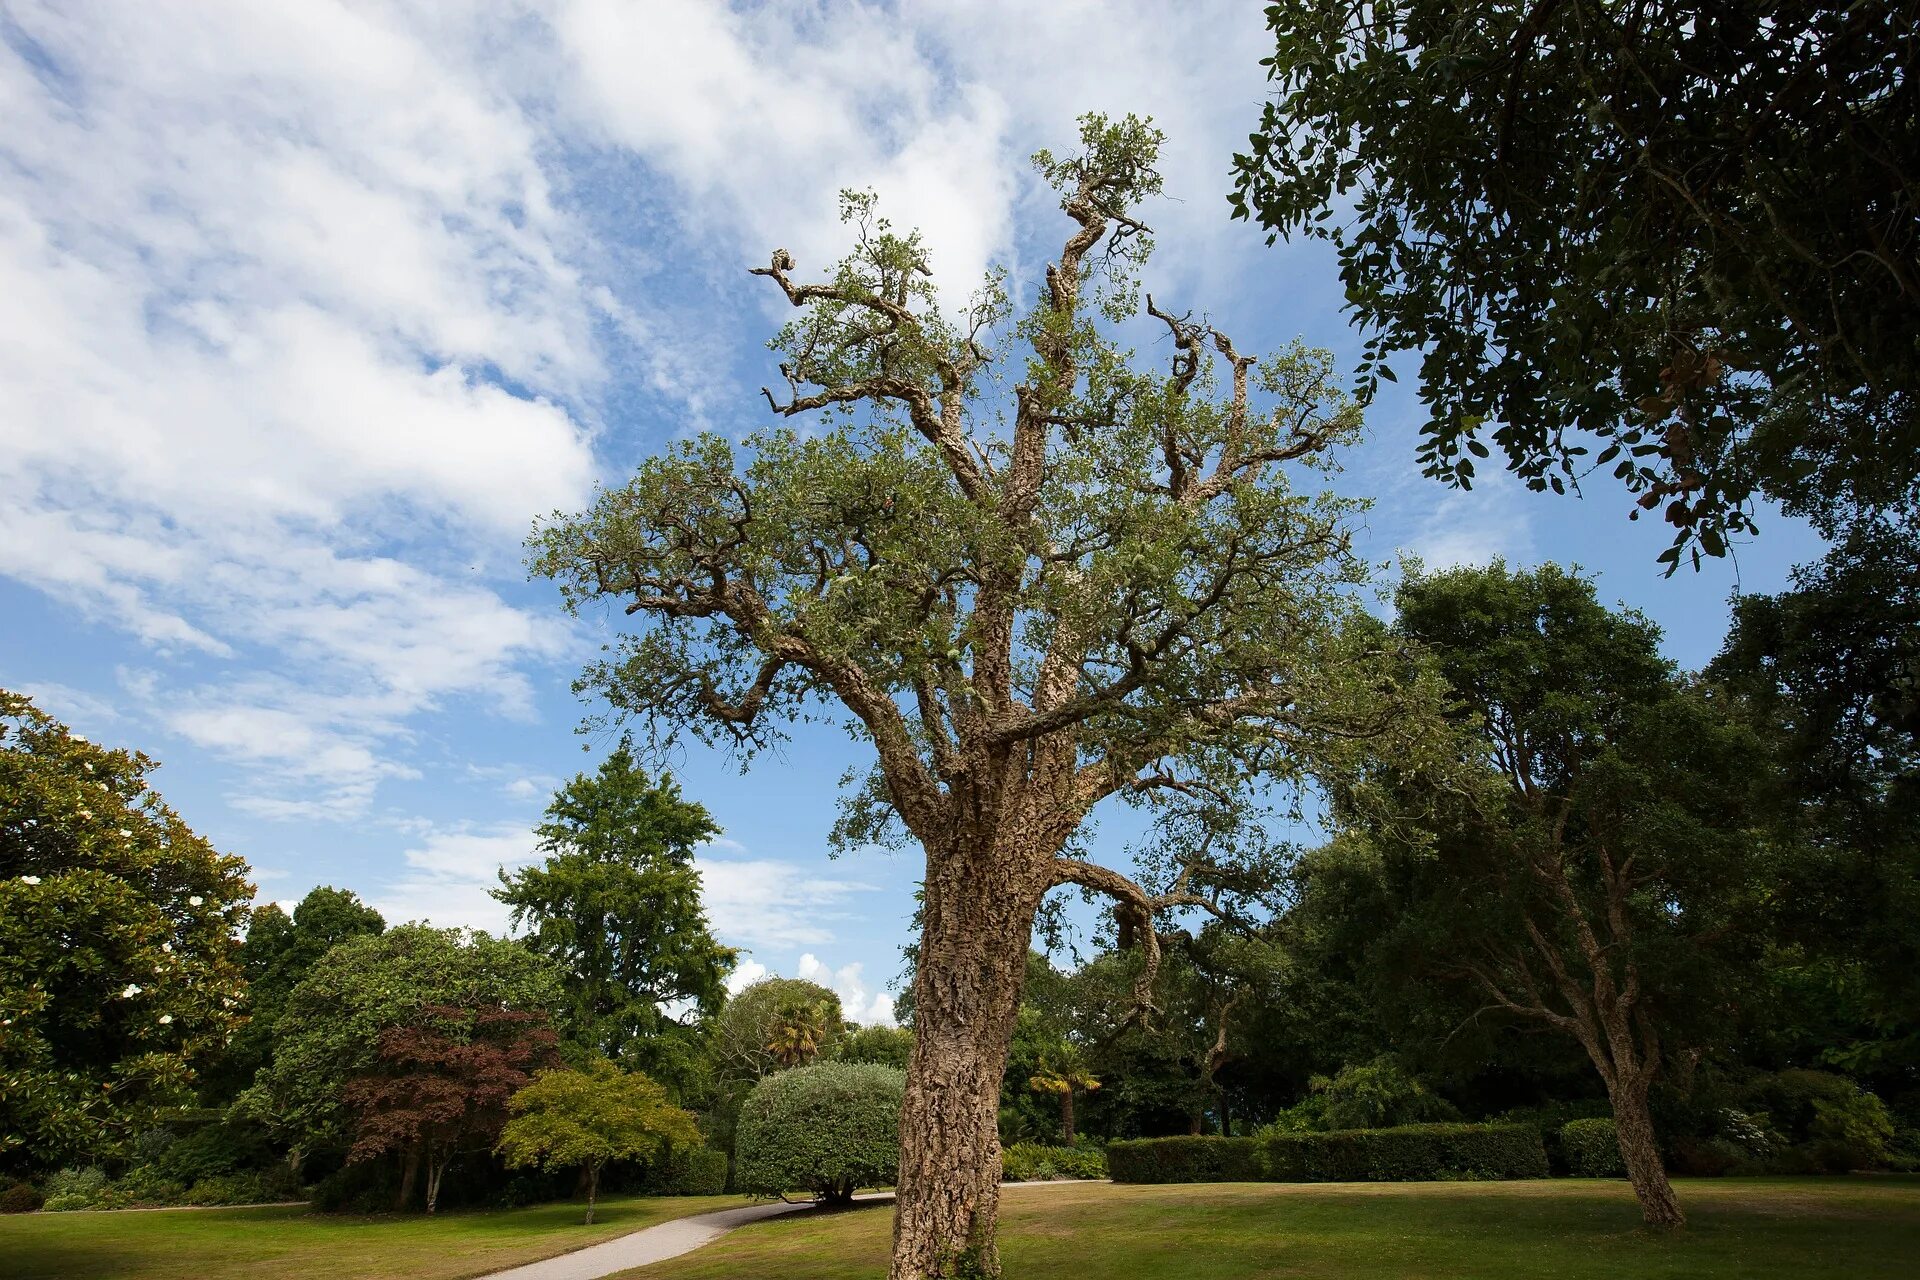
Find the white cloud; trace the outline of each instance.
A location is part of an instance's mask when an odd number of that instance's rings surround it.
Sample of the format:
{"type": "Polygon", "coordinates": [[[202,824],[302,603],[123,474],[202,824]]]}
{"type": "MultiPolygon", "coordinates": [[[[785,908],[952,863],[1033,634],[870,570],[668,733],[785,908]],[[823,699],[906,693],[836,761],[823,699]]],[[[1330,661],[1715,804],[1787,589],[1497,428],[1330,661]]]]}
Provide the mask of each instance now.
{"type": "Polygon", "coordinates": [[[206,4],[183,8],[16,5],[0,56],[0,153],[10,173],[0,210],[0,570],[170,655],[198,653],[226,663],[212,680],[183,690],[169,667],[153,672],[157,717],[194,742],[259,767],[269,789],[291,777],[327,780],[322,798],[250,797],[249,809],[292,818],[362,813],[380,778],[406,772],[389,758],[410,716],[455,693],[480,692],[514,715],[530,703],[521,664],[556,657],[566,634],[553,619],[514,608],[464,567],[510,560],[533,512],[579,504],[594,474],[591,425],[569,407],[602,383],[601,309],[575,266],[582,236],[556,203],[546,168],[550,140],[526,108],[481,75],[451,30],[426,31],[392,11],[317,1],[299,5],[206,4]],[[264,693],[253,668],[297,674],[264,693]],[[375,711],[350,730],[332,703],[375,711]]]}
{"type": "Polygon", "coordinates": [[[747,987],[767,976],[768,972],[767,967],[756,961],[746,960],[738,965],[728,977],[725,984],[729,995],[736,995],[747,987]]]}
{"type": "Polygon", "coordinates": [[[860,881],[817,875],[800,864],[769,858],[719,858],[701,854],[694,860],[702,880],[702,899],[712,928],[723,941],[750,949],[785,949],[830,943],[836,938],[832,925],[850,916],[853,896],[876,888],[860,881]]]}
{"type": "Polygon", "coordinates": [[[505,935],[510,923],[508,907],[490,897],[490,890],[498,886],[498,871],[525,865],[535,859],[535,838],[529,831],[509,828],[482,831],[460,830],[434,830],[427,834],[422,845],[404,852],[405,873],[371,893],[368,900],[391,922],[424,920],[441,927],[465,926],[505,935]]]}
{"type": "Polygon", "coordinates": [[[894,1025],[895,1018],[892,998],[883,991],[869,993],[863,978],[863,964],[855,962],[833,969],[809,952],[799,957],[797,977],[832,989],[841,1001],[843,1017],[860,1024],[894,1025]]]}

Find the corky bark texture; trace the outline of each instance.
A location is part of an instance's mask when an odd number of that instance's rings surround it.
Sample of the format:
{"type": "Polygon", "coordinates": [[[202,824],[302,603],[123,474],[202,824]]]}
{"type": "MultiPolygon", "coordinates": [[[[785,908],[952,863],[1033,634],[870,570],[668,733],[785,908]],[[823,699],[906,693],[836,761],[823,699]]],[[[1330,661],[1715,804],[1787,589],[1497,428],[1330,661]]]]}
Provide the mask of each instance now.
{"type": "MultiPolygon", "coordinates": [[[[1138,922],[1172,906],[1219,907],[1205,867],[1191,867],[1154,889],[1078,855],[1070,841],[1104,800],[1219,804],[1256,776],[1299,777],[1315,754],[1407,725],[1402,674],[1360,601],[1368,570],[1350,551],[1347,522],[1356,504],[1294,492],[1280,467],[1313,462],[1357,430],[1358,415],[1333,386],[1329,358],[1297,349],[1264,363],[1238,353],[1223,332],[1145,304],[1174,357],[1169,373],[1140,372],[1103,330],[1141,311],[1130,272],[1145,256],[1148,231],[1131,206],[1158,191],[1157,132],[1141,121],[1087,118],[1075,157],[1035,156],[1036,167],[1059,191],[1070,230],[1029,311],[1018,319],[997,274],[955,320],[937,304],[919,238],[893,234],[864,194],[842,197],[858,246],[827,280],[803,284],[784,249],[759,269],[799,313],[775,341],[788,394],[765,396],[779,417],[816,419],[806,432],[778,427],[749,439],[744,459],[727,440],[708,435],[644,463],[632,484],[535,533],[535,570],[559,580],[570,607],[613,601],[645,627],[582,679],[662,745],[684,733],[749,754],[779,739],[780,725],[837,709],[876,757],[868,783],[849,794],[841,843],[913,842],[926,856],[892,1276],[897,1280],[997,1273],[998,1099],[1036,910],[1049,890],[1067,884],[1112,897],[1138,922]]],[[[1149,927],[1139,1003],[1148,1005],[1157,944],[1149,927]]]]}

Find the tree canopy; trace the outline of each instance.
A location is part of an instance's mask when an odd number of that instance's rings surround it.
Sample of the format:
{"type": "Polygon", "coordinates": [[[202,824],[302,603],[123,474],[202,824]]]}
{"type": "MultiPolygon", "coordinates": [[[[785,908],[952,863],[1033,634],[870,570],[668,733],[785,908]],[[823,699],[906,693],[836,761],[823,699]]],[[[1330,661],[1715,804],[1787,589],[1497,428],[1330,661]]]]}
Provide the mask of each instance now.
{"type": "Polygon", "coordinates": [[[1428,411],[1419,457],[1429,475],[1470,487],[1485,427],[1511,469],[1533,488],[1562,491],[1606,467],[1676,530],[1663,560],[1725,552],[1729,535],[1753,530],[1752,502],[1763,495],[1833,531],[1914,494],[1920,482],[1920,169],[1920,101],[1911,77],[1917,12],[1910,0],[1844,4],[1659,0],[1627,6],[1569,0],[1460,6],[1439,0],[1281,0],[1265,10],[1277,47],[1266,63],[1276,91],[1236,168],[1233,210],[1281,235],[1325,239],[1336,247],[1349,310],[1367,337],[1361,385],[1374,390],[1392,352],[1420,352],[1420,396],[1428,411]]]}
{"type": "Polygon", "coordinates": [[[643,1070],[670,1087],[684,1092],[698,1076],[699,1033],[691,1023],[718,1012],[736,953],[713,938],[701,903],[694,849],[720,832],[704,808],[683,798],[672,780],[654,781],[638,768],[623,741],[593,775],[578,775],[557,793],[537,831],[546,861],[502,875],[494,896],[511,907],[514,924],[526,931],[526,944],[566,970],[574,1034],[598,1052],[643,1070]]]}
{"type": "Polygon", "coordinates": [[[139,752],[104,748],[69,730],[21,696],[0,689],[0,1160],[51,1163],[84,1152],[111,1153],[152,1122],[158,1108],[189,1102],[197,1069],[218,1055],[239,1023],[244,983],[235,952],[252,891],[242,859],[220,853],[165,804],[148,780],[157,762],[139,752]]]}
{"type": "Polygon", "coordinates": [[[1430,652],[1459,698],[1463,769],[1415,778],[1388,763],[1338,797],[1358,832],[1382,851],[1396,911],[1378,949],[1398,961],[1395,981],[1438,979],[1459,984],[1468,1019],[1489,1014],[1522,1019],[1578,1040],[1608,1089],[1627,1167],[1650,1224],[1672,1226],[1681,1219],[1654,1145],[1647,1097],[1656,1076],[1728,1041],[1727,1013],[1754,975],[1758,894],[1774,856],[1767,752],[1720,699],[1680,678],[1657,650],[1658,631],[1642,617],[1601,607],[1591,584],[1552,565],[1517,573],[1498,564],[1409,579],[1398,593],[1396,627],[1430,652]]]}
{"type": "MultiPolygon", "coordinates": [[[[864,192],[842,196],[854,249],[819,281],[803,281],[785,249],[756,269],[797,311],[773,341],[782,373],[772,412],[808,422],[735,439],[707,432],[648,460],[584,512],[546,520],[532,538],[533,569],[557,582],[569,609],[619,608],[637,624],[580,681],[661,749],[687,737],[750,755],[778,741],[796,718],[842,718],[877,758],[837,829],[842,844],[914,840],[927,854],[894,1274],[902,1279],[997,1267],[991,1239],[1001,1171],[993,1157],[995,1112],[1035,911],[1050,888],[1073,883],[1122,900],[1131,916],[1213,899],[1205,871],[1188,866],[1152,888],[1076,854],[1081,823],[1108,797],[1171,807],[1305,777],[1318,754],[1344,752],[1355,739],[1419,731],[1401,676],[1364,604],[1369,566],[1352,552],[1352,521],[1365,505],[1324,491],[1313,474],[1359,432],[1359,413],[1334,385],[1330,357],[1299,345],[1265,359],[1242,352],[1222,328],[1142,296],[1136,278],[1152,240],[1140,206],[1160,192],[1159,132],[1144,120],[1086,117],[1072,153],[1038,152],[1034,167],[1058,193],[1065,240],[1029,305],[1016,306],[1000,273],[956,309],[942,306],[920,237],[895,231],[864,192]],[[1165,336],[1171,367],[1138,368],[1111,328],[1137,315],[1165,336]]],[[[1150,1003],[1154,936],[1147,930],[1140,1000],[1150,1003]]]]}
{"type": "Polygon", "coordinates": [[[584,1070],[554,1068],[542,1071],[510,1100],[511,1117],[501,1131],[497,1148],[510,1166],[578,1167],[586,1172],[588,1199],[585,1222],[592,1225],[600,1172],[612,1160],[653,1158],[669,1145],[693,1145],[700,1139],[692,1115],[671,1104],[664,1089],[641,1072],[624,1072],[606,1058],[594,1058],[584,1070]]]}
{"type": "Polygon", "coordinates": [[[374,1070],[381,1035],[389,1029],[417,1024],[427,1008],[500,1009],[559,1016],[568,1008],[561,972],[553,962],[512,941],[477,932],[407,924],[378,935],[355,936],[331,949],[293,990],[282,1017],[273,1061],[243,1100],[247,1107],[301,1149],[349,1146],[349,1117],[341,1099],[347,1082],[374,1070]]]}

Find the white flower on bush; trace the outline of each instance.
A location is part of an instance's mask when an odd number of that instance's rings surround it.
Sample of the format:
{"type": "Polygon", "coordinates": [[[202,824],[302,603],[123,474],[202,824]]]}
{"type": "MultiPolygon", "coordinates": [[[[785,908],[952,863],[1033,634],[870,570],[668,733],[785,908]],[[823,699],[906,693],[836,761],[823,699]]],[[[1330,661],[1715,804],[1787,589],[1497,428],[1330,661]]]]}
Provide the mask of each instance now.
{"type": "Polygon", "coordinates": [[[173,1016],[170,1014],[163,1014],[158,1018],[158,1022],[162,1025],[170,1025],[173,1021],[173,1016]]]}
{"type": "Polygon", "coordinates": [[[193,907],[198,907],[203,905],[205,900],[201,895],[192,895],[187,900],[189,905],[193,907]]]}
{"type": "Polygon", "coordinates": [[[131,998],[139,994],[143,990],[138,984],[128,983],[121,993],[122,998],[131,998]]]}
{"type": "Polygon", "coordinates": [[[23,883],[31,886],[41,884],[41,878],[35,875],[22,875],[18,878],[23,883]]]}
{"type": "Polygon", "coordinates": [[[130,838],[133,834],[130,829],[124,828],[119,828],[119,836],[130,838]]]}

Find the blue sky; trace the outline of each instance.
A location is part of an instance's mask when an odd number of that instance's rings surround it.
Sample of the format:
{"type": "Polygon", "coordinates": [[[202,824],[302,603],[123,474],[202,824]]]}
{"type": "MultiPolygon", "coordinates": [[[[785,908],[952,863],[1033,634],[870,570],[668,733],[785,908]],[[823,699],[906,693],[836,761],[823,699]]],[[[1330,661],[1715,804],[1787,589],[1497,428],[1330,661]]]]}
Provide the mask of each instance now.
{"type": "MultiPolygon", "coordinates": [[[[762,426],[776,297],[744,271],[786,246],[807,272],[837,257],[836,190],[872,187],[895,222],[925,229],[941,281],[961,293],[998,262],[1027,297],[1061,224],[1023,161],[1039,145],[1065,146],[1081,110],[1150,113],[1167,132],[1167,199],[1146,212],[1161,244],[1146,279],[1161,302],[1206,313],[1247,351],[1302,338],[1355,357],[1330,257],[1314,247],[1269,247],[1224,213],[1228,156],[1255,120],[1262,95],[1258,6],[1120,4],[776,5],[732,7],[581,0],[502,4],[91,4],[0,6],[0,685],[26,691],[89,735],[156,755],[162,792],[198,829],[253,864],[263,900],[293,900],[319,882],[350,886],[393,918],[502,927],[487,890],[496,868],[528,856],[529,827],[560,780],[596,763],[606,740],[581,737],[569,681],[613,621],[564,619],[549,588],[525,582],[519,544],[536,513],[573,508],[677,434],[762,426]]],[[[861,755],[840,733],[819,729],[751,767],[690,750],[678,775],[727,832],[700,856],[715,928],[761,971],[825,980],[858,1018],[885,1019],[918,867],[906,854],[825,855],[840,774],[861,755]]],[[[1416,412],[1404,384],[1377,405],[1338,485],[1376,498],[1364,545],[1376,560],[1572,562],[1665,627],[1671,657],[1697,666],[1718,648],[1732,590],[1774,591],[1818,546],[1807,530],[1763,513],[1762,538],[1699,574],[1659,577],[1660,528],[1626,522],[1627,496],[1603,483],[1578,501],[1531,496],[1501,476],[1460,494],[1421,478],[1411,463],[1416,412]]],[[[1121,820],[1098,847],[1119,859],[1121,820]]]]}

